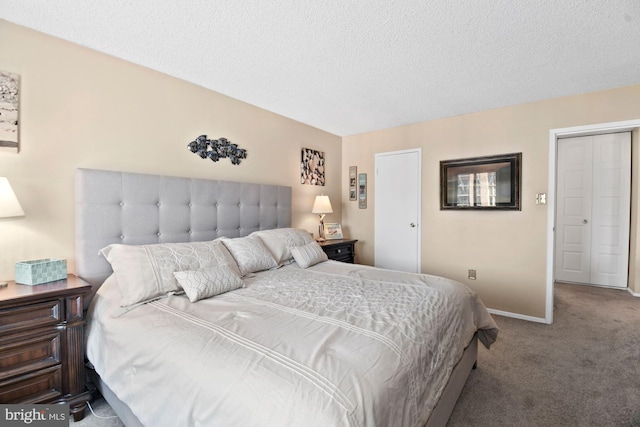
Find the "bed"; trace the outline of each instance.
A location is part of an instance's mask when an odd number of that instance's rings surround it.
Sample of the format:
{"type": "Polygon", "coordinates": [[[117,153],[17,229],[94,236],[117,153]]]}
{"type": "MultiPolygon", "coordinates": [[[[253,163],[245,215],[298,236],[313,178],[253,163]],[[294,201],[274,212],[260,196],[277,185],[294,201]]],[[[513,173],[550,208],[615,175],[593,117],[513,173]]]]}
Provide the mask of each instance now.
{"type": "Polygon", "coordinates": [[[291,187],[287,187],[84,169],[76,170],[76,272],[93,286],[87,313],[86,347],[88,371],[96,386],[127,426],[234,426],[239,425],[290,426],[444,426],[477,358],[478,340],[488,348],[497,337],[497,327],[477,295],[463,285],[441,277],[406,273],[330,261],[306,231],[291,228],[291,187]]]}

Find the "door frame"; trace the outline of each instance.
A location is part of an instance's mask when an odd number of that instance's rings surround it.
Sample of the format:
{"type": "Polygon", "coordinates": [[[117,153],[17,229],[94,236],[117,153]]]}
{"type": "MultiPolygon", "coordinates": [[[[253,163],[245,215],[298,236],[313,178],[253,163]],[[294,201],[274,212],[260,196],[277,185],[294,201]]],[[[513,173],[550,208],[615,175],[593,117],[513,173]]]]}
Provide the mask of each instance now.
{"type": "Polygon", "coordinates": [[[556,211],[555,207],[556,199],[557,143],[558,138],[565,137],[571,137],[618,132],[631,131],[640,127],[640,119],[563,128],[551,129],[549,132],[549,173],[548,196],[547,247],[546,296],[545,323],[552,324],[553,320],[554,289],[555,269],[555,233],[556,211]]]}
{"type": "MultiPolygon", "coordinates": [[[[417,193],[418,200],[417,207],[417,231],[418,235],[417,244],[417,256],[416,263],[417,261],[416,269],[418,273],[422,273],[422,257],[421,253],[422,241],[422,225],[421,227],[422,219],[422,148],[420,147],[410,149],[382,152],[374,154],[374,171],[377,167],[377,162],[379,157],[402,154],[417,153],[418,161],[417,193]]],[[[374,240],[375,238],[376,223],[374,218],[374,240]]],[[[374,199],[374,205],[379,202],[376,196],[374,199]]],[[[374,265],[375,263],[375,242],[374,244],[374,265]]],[[[374,173],[375,179],[377,179],[377,173],[374,173]]]]}

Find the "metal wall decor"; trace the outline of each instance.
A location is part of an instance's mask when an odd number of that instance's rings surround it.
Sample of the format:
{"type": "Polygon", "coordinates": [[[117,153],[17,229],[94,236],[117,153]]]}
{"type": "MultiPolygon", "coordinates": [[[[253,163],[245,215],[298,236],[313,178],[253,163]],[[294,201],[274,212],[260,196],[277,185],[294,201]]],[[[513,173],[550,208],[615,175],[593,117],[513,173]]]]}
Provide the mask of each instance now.
{"type": "Polygon", "coordinates": [[[195,140],[190,142],[188,145],[189,150],[204,159],[208,158],[214,162],[216,162],[222,158],[229,158],[233,165],[239,165],[242,159],[247,159],[247,153],[245,149],[238,148],[237,144],[231,143],[228,139],[224,138],[214,139],[215,140],[208,139],[206,135],[200,135],[195,140]]]}

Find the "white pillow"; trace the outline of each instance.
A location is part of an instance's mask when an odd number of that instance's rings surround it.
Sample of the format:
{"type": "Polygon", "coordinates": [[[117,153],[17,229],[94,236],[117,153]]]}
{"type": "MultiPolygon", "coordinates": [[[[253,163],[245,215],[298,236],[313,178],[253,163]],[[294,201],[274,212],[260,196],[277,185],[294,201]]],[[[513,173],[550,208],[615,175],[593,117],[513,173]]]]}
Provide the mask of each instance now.
{"type": "Polygon", "coordinates": [[[173,273],[180,285],[191,302],[196,302],[201,299],[207,298],[237,289],[243,286],[243,281],[233,269],[226,264],[222,264],[217,266],[204,268],[197,270],[179,271],[173,273]]]}
{"type": "Polygon", "coordinates": [[[278,264],[260,238],[256,236],[249,235],[249,236],[231,239],[227,238],[220,238],[235,260],[239,268],[241,277],[251,273],[270,269],[278,267],[278,264]]]}
{"type": "Polygon", "coordinates": [[[132,246],[134,245],[112,244],[99,251],[110,263],[117,279],[122,296],[121,306],[126,307],[137,303],[144,302],[181,289],[173,273],[177,271],[194,270],[223,264],[227,264],[239,274],[234,259],[220,240],[206,242],[172,243],[132,246]]]}
{"type": "Polygon", "coordinates": [[[292,259],[291,248],[304,245],[314,241],[309,232],[301,229],[289,228],[278,228],[276,229],[262,230],[254,232],[251,235],[259,237],[272,254],[278,265],[283,265],[292,259]]]}
{"type": "Polygon", "coordinates": [[[310,243],[303,246],[292,247],[291,252],[293,257],[298,265],[302,268],[307,268],[314,265],[325,261],[329,259],[326,253],[325,253],[317,242],[314,241],[310,243]]]}

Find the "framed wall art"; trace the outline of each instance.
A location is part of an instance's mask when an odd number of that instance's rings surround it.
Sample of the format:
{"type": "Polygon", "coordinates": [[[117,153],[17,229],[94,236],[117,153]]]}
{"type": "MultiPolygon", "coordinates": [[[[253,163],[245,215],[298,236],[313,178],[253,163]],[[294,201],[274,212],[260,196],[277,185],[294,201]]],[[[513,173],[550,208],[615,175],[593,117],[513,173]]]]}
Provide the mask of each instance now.
{"type": "Polygon", "coordinates": [[[301,184],[325,186],[325,163],[324,152],[322,152],[306,148],[301,148],[301,184]]]}
{"type": "Polygon", "coordinates": [[[19,75],[12,73],[0,71],[0,151],[19,152],[19,133],[18,129],[19,113],[19,75]]]}
{"type": "Polygon", "coordinates": [[[355,166],[350,166],[349,169],[349,201],[353,201],[357,200],[357,167],[355,166]]]}
{"type": "Polygon", "coordinates": [[[367,173],[360,173],[358,176],[358,207],[361,209],[367,209],[367,173]]]}
{"type": "Polygon", "coordinates": [[[520,210],[521,170],[522,152],[510,154],[440,161],[440,209],[475,210],[520,210]]]}

